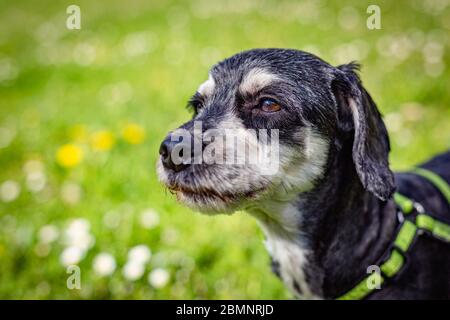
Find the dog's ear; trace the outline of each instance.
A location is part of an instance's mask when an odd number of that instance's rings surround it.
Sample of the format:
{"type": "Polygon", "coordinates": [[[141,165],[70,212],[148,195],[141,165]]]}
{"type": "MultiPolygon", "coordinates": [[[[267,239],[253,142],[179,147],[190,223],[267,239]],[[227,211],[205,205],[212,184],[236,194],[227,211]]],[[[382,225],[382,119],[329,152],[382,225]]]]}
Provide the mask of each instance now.
{"type": "Polygon", "coordinates": [[[354,131],[354,136],[352,150],[353,161],[358,175],[363,186],[382,200],[387,200],[391,195],[395,188],[393,172],[389,169],[388,155],[390,150],[389,136],[376,105],[368,93],[362,85],[361,81],[356,72],[359,70],[359,65],[350,62],[350,64],[339,66],[336,71],[336,77],[332,84],[332,88],[337,102],[338,129],[347,132],[354,131]]]}

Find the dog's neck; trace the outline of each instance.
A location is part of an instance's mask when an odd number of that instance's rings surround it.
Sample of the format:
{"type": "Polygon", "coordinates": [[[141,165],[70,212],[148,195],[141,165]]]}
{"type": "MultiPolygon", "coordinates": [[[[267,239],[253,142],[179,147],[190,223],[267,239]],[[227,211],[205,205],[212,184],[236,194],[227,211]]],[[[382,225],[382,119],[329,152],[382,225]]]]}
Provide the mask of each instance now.
{"type": "Polygon", "coordinates": [[[357,284],[361,277],[367,274],[367,268],[376,263],[392,239],[396,224],[395,205],[393,201],[383,202],[363,188],[355,170],[351,157],[351,146],[344,147],[338,152],[332,152],[322,179],[312,190],[298,194],[288,201],[274,201],[262,202],[258,208],[250,210],[258,219],[267,237],[267,246],[273,260],[274,271],[278,273],[289,288],[301,297],[312,298],[331,298],[342,294],[357,284]]]}

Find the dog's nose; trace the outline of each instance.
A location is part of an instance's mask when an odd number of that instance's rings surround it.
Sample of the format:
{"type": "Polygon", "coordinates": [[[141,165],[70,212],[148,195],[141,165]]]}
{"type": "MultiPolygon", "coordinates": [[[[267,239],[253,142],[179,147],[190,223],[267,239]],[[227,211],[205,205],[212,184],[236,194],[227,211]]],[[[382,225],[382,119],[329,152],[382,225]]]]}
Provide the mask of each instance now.
{"type": "Polygon", "coordinates": [[[184,164],[181,160],[183,157],[183,149],[181,148],[178,154],[180,159],[173,159],[173,151],[176,146],[183,143],[182,142],[172,141],[170,134],[162,143],[160,147],[159,152],[163,166],[168,169],[174,170],[175,172],[179,172],[188,166],[188,164],[184,164]]]}

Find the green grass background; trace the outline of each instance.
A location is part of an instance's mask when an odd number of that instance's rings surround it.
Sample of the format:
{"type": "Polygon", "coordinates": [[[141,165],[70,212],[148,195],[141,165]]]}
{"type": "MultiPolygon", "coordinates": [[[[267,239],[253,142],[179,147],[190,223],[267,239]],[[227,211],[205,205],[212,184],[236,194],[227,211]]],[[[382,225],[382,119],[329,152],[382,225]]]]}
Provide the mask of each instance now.
{"type": "Polygon", "coordinates": [[[155,168],[159,144],[166,132],[191,117],[183,106],[199,84],[207,78],[208,68],[214,63],[239,51],[256,47],[287,47],[312,51],[334,65],[356,60],[363,64],[362,79],[384,115],[391,134],[392,147],[391,164],[396,169],[405,169],[447,148],[450,141],[450,54],[450,1],[437,0],[421,1],[209,1],[205,0],[183,1],[2,1],[0,5],[0,128],[14,135],[13,139],[0,149],[0,183],[11,179],[21,185],[20,195],[12,202],[0,202],[0,298],[57,298],[61,299],[112,298],[162,299],[167,298],[274,299],[291,297],[270,270],[268,257],[263,245],[263,237],[254,220],[244,213],[227,216],[207,217],[184,208],[165,192],[157,180],[155,168]],[[59,259],[64,247],[60,238],[52,245],[47,256],[36,255],[39,229],[44,225],[53,224],[62,232],[75,217],[89,220],[96,242],[81,262],[81,290],[69,290],[66,286],[67,274],[59,259]],[[86,126],[90,132],[101,129],[109,130],[119,137],[115,146],[109,152],[94,152],[87,147],[84,161],[72,170],[58,167],[54,154],[61,145],[72,142],[70,130],[77,123],[86,126]],[[126,281],[121,271],[129,249],[138,244],[147,244],[158,259],[151,260],[143,277],[136,281],[126,281]],[[23,166],[29,159],[39,159],[44,164],[47,183],[42,191],[34,193],[27,190],[23,166]],[[138,123],[146,129],[146,140],[140,145],[129,145],[119,138],[120,126],[127,121],[138,123]],[[100,252],[112,253],[117,261],[117,269],[112,276],[100,277],[92,270],[92,259],[100,252]],[[156,267],[164,267],[170,274],[170,281],[164,288],[156,289],[147,283],[147,274],[156,267]],[[60,197],[62,184],[70,180],[82,188],[82,197],[76,204],[68,204],[60,197]],[[66,7],[73,3],[81,7],[82,30],[66,30],[66,7]],[[382,30],[368,30],[366,26],[368,4],[377,4],[381,7],[382,30]],[[140,212],[150,207],[160,214],[160,225],[147,231],[139,222],[140,212]],[[104,214],[112,210],[118,212],[121,224],[115,229],[105,227],[104,214]],[[119,99],[111,99],[111,89],[119,88],[119,99]]]}

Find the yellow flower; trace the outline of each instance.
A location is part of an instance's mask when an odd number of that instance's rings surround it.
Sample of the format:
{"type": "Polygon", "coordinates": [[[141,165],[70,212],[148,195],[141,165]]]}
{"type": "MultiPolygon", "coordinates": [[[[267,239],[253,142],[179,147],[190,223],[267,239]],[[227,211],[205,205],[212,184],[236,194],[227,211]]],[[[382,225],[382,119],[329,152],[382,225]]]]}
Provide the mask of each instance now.
{"type": "Polygon", "coordinates": [[[125,141],[126,141],[131,144],[139,144],[143,142],[145,137],[145,132],[144,128],[143,128],[137,124],[133,123],[129,123],[124,126],[122,130],[122,135],[125,141]]]}
{"type": "Polygon", "coordinates": [[[105,130],[101,130],[94,133],[91,137],[91,146],[93,150],[100,151],[105,151],[110,150],[113,146],[115,142],[115,139],[113,135],[110,131],[105,130]]]}
{"type": "Polygon", "coordinates": [[[56,155],[56,160],[59,165],[66,168],[71,168],[76,166],[82,161],[83,157],[83,153],[82,149],[78,146],[74,144],[65,144],[58,149],[56,155]]]}

